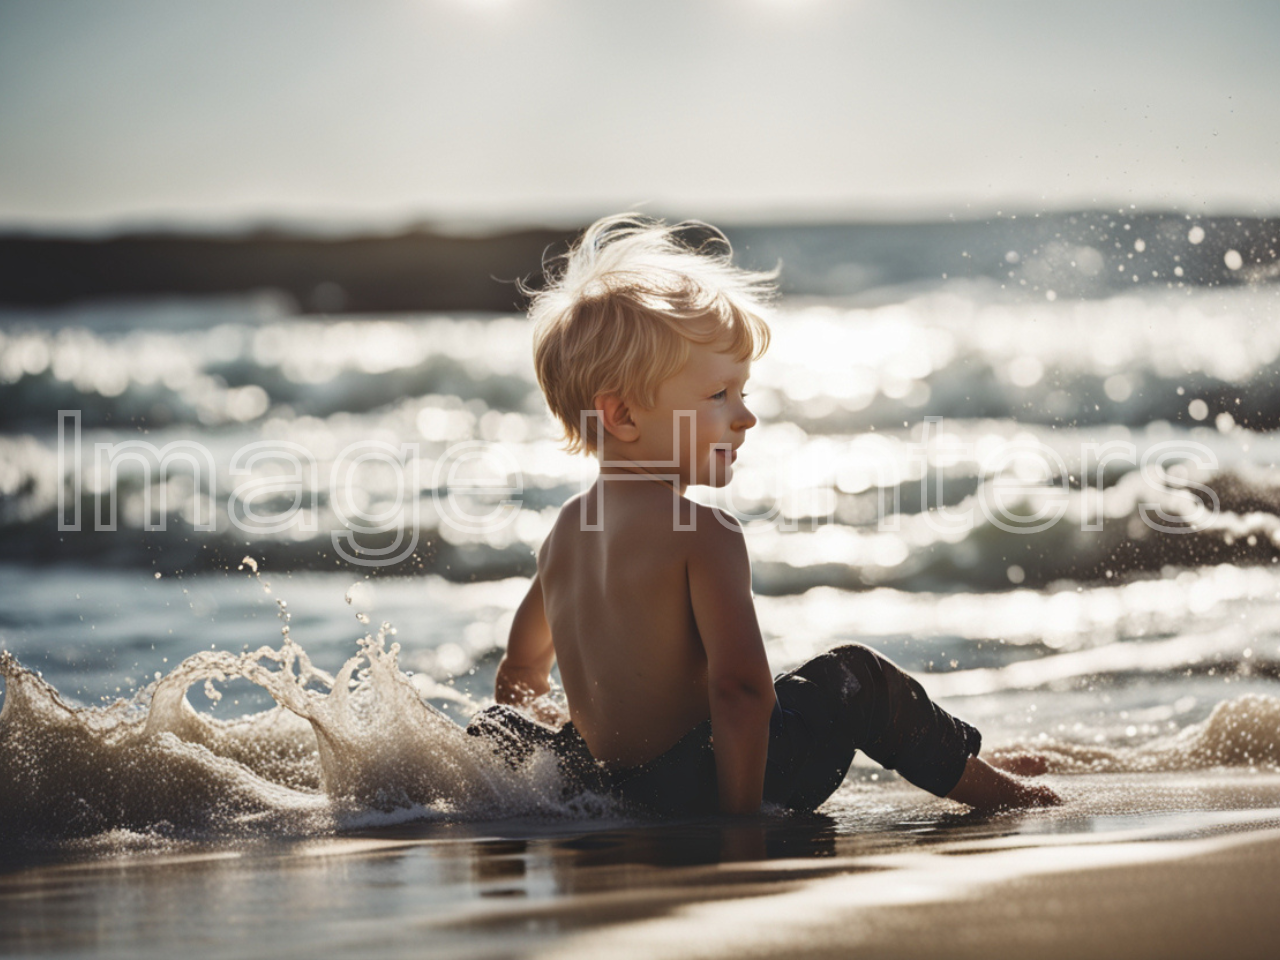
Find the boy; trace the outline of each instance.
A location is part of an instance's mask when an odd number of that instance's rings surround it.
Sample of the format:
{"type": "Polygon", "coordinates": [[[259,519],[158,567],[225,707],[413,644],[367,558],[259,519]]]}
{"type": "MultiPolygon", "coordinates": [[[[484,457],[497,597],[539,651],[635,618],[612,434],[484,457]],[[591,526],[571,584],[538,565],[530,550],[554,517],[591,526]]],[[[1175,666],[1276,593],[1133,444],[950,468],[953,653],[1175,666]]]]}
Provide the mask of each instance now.
{"type": "MultiPolygon", "coordinates": [[[[532,304],[538,381],[574,452],[590,449],[600,460],[600,479],[591,489],[568,502],[538,553],[538,572],[515,616],[496,682],[497,703],[544,712],[550,666],[558,660],[571,719],[557,733],[532,733],[551,746],[579,785],[602,789],[658,814],[754,814],[765,801],[794,810],[813,810],[841,784],[857,749],[936,795],[984,808],[1057,803],[1053,791],[1012,777],[977,758],[981,735],[931,702],[917,682],[869,648],[850,644],[820,656],[773,682],[753,605],[749,562],[742,530],[734,519],[682,496],[689,485],[729,483],[737,450],[757,421],[744,402],[750,363],[766,350],[770,331],[758,314],[774,277],[733,268],[727,243],[718,250],[692,249],[679,240],[679,229],[627,214],[598,222],[589,229],[532,304]]],[[[499,708],[479,717],[470,730],[507,739],[523,722],[499,708]]]]}

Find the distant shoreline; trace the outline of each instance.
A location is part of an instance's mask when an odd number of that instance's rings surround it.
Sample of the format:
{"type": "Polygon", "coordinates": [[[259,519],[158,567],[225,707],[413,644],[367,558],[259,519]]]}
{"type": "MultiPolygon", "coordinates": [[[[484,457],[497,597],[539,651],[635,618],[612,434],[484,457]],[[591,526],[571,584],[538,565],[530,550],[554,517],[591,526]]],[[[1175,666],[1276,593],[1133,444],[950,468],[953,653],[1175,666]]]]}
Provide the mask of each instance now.
{"type": "MultiPolygon", "coordinates": [[[[119,298],[226,295],[273,289],[291,298],[300,313],[336,314],[436,310],[515,311],[524,306],[517,280],[539,281],[543,262],[566,248],[577,230],[541,228],[486,234],[454,234],[423,228],[392,235],[319,236],[302,232],[259,231],[240,234],[146,232],[99,238],[0,232],[0,306],[51,307],[83,301],[119,298]]],[[[877,287],[958,278],[981,278],[1049,297],[1107,296],[1139,286],[1197,286],[1271,282],[1280,279],[1280,218],[1196,217],[1180,213],[1133,213],[1098,210],[962,221],[749,225],[726,228],[742,262],[765,269],[783,263],[783,293],[805,296],[845,296],[877,287]]]]}
{"type": "Polygon", "coordinates": [[[53,306],[91,299],[183,295],[224,295],[270,289],[290,295],[302,312],[328,313],[421,310],[514,310],[521,299],[515,281],[539,272],[544,251],[564,244],[569,235],[563,231],[534,230],[491,236],[450,236],[418,231],[391,237],[373,236],[330,239],[296,235],[262,233],[239,236],[212,236],[151,233],[100,239],[0,236],[0,304],[31,306],[53,306]]]}

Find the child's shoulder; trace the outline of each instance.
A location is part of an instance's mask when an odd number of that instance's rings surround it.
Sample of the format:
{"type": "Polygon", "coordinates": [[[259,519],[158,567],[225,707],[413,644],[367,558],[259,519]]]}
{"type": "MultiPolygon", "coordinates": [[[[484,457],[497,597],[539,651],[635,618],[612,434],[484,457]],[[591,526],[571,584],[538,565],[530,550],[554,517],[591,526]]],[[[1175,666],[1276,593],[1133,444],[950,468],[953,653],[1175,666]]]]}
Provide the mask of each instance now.
{"type": "Polygon", "coordinates": [[[691,546],[700,543],[714,549],[728,540],[742,540],[743,528],[733,515],[717,507],[698,502],[655,485],[644,484],[626,492],[643,494],[611,498],[597,485],[571,497],[563,505],[540,549],[540,557],[556,542],[564,544],[585,533],[609,534],[624,531],[629,541],[668,541],[691,546]]]}

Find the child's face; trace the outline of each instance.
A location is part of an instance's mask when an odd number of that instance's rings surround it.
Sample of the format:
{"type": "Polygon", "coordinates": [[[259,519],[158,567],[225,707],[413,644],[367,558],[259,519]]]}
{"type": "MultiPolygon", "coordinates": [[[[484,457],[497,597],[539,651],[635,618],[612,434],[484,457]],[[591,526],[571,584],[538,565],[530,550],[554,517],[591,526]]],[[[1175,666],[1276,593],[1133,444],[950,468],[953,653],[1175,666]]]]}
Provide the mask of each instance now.
{"type": "Polygon", "coordinates": [[[682,487],[692,485],[724,486],[731,478],[736,449],[744,442],[746,433],[758,420],[744,404],[744,388],[750,373],[750,362],[737,360],[720,350],[727,345],[723,342],[707,345],[691,344],[689,360],[680,371],[659,385],[654,407],[647,409],[632,409],[632,416],[639,428],[642,448],[632,452],[636,459],[655,461],[677,460],[674,467],[646,466],[650,473],[679,473],[682,487]]]}

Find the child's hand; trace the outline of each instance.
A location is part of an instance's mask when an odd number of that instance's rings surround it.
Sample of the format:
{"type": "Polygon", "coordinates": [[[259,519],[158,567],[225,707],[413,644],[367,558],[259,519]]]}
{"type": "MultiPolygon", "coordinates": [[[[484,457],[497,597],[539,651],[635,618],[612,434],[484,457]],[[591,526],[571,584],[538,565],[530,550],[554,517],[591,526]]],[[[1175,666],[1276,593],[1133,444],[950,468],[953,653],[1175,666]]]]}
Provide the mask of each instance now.
{"type": "Polygon", "coordinates": [[[559,728],[569,721],[569,715],[560,703],[544,695],[528,702],[526,709],[538,721],[552,727],[559,728]]]}
{"type": "Polygon", "coordinates": [[[532,669],[513,664],[508,657],[504,657],[500,662],[495,679],[495,699],[498,703],[527,709],[534,700],[546,694],[549,690],[549,683],[545,674],[536,669],[532,669]]]}

